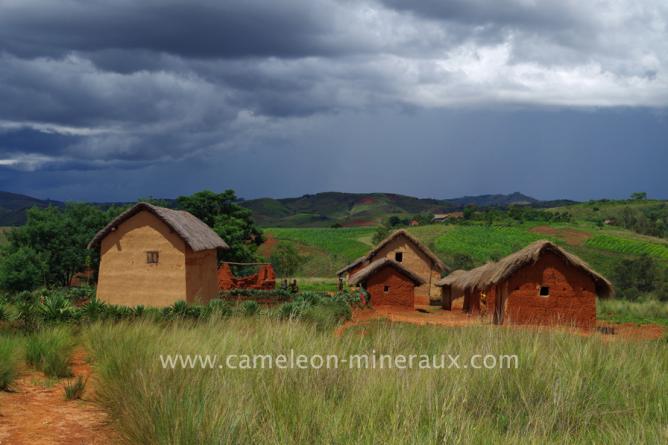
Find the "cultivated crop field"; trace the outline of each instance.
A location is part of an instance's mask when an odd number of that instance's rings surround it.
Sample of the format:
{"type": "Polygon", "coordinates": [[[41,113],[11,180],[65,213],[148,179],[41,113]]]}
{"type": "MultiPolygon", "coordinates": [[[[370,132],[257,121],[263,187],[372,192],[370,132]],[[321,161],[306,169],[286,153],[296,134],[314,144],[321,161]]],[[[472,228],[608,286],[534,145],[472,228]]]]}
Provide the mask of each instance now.
{"type": "MultiPolygon", "coordinates": [[[[615,261],[627,257],[636,257],[642,254],[647,254],[662,262],[668,262],[668,242],[662,239],[639,235],[633,232],[617,228],[604,227],[600,228],[588,223],[540,223],[526,223],[511,225],[448,225],[438,224],[414,227],[406,229],[424,243],[447,263],[451,263],[456,254],[468,254],[477,266],[505,256],[537,240],[546,238],[556,242],[584,259],[603,273],[609,273],[615,261]],[[576,243],[572,239],[572,234],[580,235],[576,243]],[[540,232],[539,228],[550,229],[550,233],[540,232]]],[[[339,269],[370,250],[374,228],[320,228],[298,229],[272,228],[265,232],[279,241],[294,243],[309,260],[301,274],[305,276],[330,277],[339,269]]]]}

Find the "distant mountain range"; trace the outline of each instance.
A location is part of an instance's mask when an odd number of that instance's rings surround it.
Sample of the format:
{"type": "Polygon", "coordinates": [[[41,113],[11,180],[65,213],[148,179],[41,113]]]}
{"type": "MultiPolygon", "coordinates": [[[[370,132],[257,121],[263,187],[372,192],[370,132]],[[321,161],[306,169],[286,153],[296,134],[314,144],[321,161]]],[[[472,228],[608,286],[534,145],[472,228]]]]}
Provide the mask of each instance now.
{"type": "MultiPolygon", "coordinates": [[[[349,193],[327,192],[301,196],[297,198],[265,198],[242,200],[238,203],[251,210],[258,224],[265,227],[312,227],[327,226],[338,222],[345,226],[372,225],[392,215],[407,216],[423,212],[442,213],[460,210],[471,204],[480,207],[505,207],[511,205],[528,205],[534,207],[553,207],[571,204],[575,202],[567,200],[549,201],[540,201],[524,194],[466,196],[461,198],[443,199],[418,198],[390,193],[349,193]]],[[[16,193],[0,192],[0,226],[16,226],[25,223],[27,210],[32,207],[63,206],[63,201],[44,200],[16,193]]],[[[101,206],[108,206],[112,203],[94,203],[101,206]]],[[[172,204],[175,200],[166,200],[172,204]]]]}
{"type": "Polygon", "coordinates": [[[524,205],[543,208],[561,206],[576,203],[569,200],[541,201],[520,193],[472,196],[450,199],[419,198],[389,193],[352,193],[326,192],[294,198],[284,198],[280,199],[264,198],[242,201],[242,205],[252,210],[257,223],[266,227],[294,227],[323,226],[339,223],[345,226],[357,226],[372,225],[390,216],[395,215],[404,217],[426,212],[434,214],[461,210],[470,204],[479,207],[506,207],[512,205],[524,205]]]}
{"type": "MultiPolygon", "coordinates": [[[[525,205],[543,208],[561,206],[576,203],[569,200],[541,201],[520,193],[471,196],[444,200],[408,196],[388,193],[353,193],[325,192],[294,198],[263,198],[239,201],[241,205],[251,210],[258,224],[267,227],[309,227],[326,226],[336,223],[348,226],[372,225],[390,216],[395,215],[404,217],[424,212],[435,213],[442,213],[460,210],[469,205],[480,207],[506,207],[510,205],[525,205]]],[[[62,206],[62,202],[50,200],[42,200],[24,195],[0,191],[0,226],[14,226],[24,224],[26,217],[26,210],[34,206],[43,207],[51,205],[62,206]]],[[[111,203],[96,203],[98,205],[107,206],[111,203]]]]}

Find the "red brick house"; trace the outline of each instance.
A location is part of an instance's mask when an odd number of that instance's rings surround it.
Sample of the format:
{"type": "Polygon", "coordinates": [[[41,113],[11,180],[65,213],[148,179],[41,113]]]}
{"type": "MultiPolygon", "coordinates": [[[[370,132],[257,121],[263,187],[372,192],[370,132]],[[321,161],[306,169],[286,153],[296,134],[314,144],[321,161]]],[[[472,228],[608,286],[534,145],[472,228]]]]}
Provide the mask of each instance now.
{"type": "Polygon", "coordinates": [[[573,325],[584,328],[594,328],[596,323],[596,297],[607,297],[614,291],[610,282],[591,268],[582,260],[550,242],[543,240],[532,243],[525,248],[494,263],[490,263],[469,271],[456,271],[438,282],[443,290],[443,307],[448,310],[453,299],[460,297],[464,298],[463,311],[470,313],[478,313],[488,316],[496,323],[539,324],[543,325],[558,324],[573,325]]]}
{"type": "Polygon", "coordinates": [[[403,306],[412,308],[416,303],[416,297],[415,292],[416,286],[420,286],[424,284],[424,280],[419,276],[395,261],[385,258],[381,258],[360,269],[349,278],[349,283],[353,285],[359,285],[363,287],[369,295],[371,304],[375,306],[390,305],[403,306]]]}

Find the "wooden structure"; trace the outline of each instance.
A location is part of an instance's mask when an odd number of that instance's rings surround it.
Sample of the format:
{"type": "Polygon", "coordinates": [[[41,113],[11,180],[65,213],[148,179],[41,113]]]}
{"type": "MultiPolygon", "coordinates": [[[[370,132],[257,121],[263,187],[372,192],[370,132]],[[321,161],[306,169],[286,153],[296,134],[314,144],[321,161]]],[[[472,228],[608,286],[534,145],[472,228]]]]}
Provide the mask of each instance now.
{"type": "Polygon", "coordinates": [[[188,212],[159,207],[146,203],[138,203],[114,219],[90,241],[88,248],[100,248],[100,267],[98,275],[97,298],[107,303],[131,306],[141,305],[159,307],[168,306],[179,300],[204,303],[214,297],[218,290],[217,267],[217,249],[228,249],[227,244],[206,224],[188,212]]]}
{"type": "Polygon", "coordinates": [[[404,230],[400,230],[393,233],[375,247],[366,255],[356,260],[337,272],[340,282],[348,281],[351,285],[350,279],[355,273],[379,259],[386,258],[400,264],[406,269],[422,279],[423,283],[417,287],[415,291],[417,305],[428,305],[433,301],[438,301],[441,297],[440,288],[435,285],[441,277],[448,269],[442,261],[427,247],[404,230]]]}
{"type": "Polygon", "coordinates": [[[542,240],[533,243],[525,248],[494,263],[489,263],[469,271],[456,271],[437,283],[442,287],[444,309],[451,309],[452,299],[464,297],[463,310],[469,313],[478,313],[491,317],[494,323],[501,324],[505,322],[524,324],[567,324],[585,328],[594,328],[596,321],[596,296],[607,297],[614,291],[610,282],[591,268],[582,260],[549,241],[542,240]]]}
{"type": "Polygon", "coordinates": [[[350,277],[349,281],[351,285],[359,285],[365,288],[370,298],[371,304],[375,306],[388,305],[394,305],[412,307],[416,304],[416,286],[420,286],[424,284],[424,280],[419,276],[406,268],[401,264],[386,258],[380,258],[359,270],[350,277]]]}
{"type": "Polygon", "coordinates": [[[267,263],[243,263],[223,262],[218,269],[218,286],[219,290],[227,290],[243,288],[244,289],[250,289],[271,290],[276,288],[276,275],[271,264],[267,263]],[[259,266],[257,273],[251,275],[238,277],[233,274],[230,265],[251,266],[259,266]]]}

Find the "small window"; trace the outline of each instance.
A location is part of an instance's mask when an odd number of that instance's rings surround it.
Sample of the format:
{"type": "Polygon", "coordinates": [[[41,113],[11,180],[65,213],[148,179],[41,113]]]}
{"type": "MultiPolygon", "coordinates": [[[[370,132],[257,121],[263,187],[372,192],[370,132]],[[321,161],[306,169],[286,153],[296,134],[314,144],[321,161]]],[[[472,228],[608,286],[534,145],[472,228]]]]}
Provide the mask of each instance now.
{"type": "Polygon", "coordinates": [[[157,251],[148,251],[146,252],[147,256],[146,260],[147,264],[158,264],[159,262],[159,252],[157,251]]]}
{"type": "Polygon", "coordinates": [[[389,286],[385,285],[387,286],[384,286],[384,293],[388,293],[389,291],[389,286]]]}
{"type": "Polygon", "coordinates": [[[395,261],[401,263],[403,260],[403,252],[396,252],[395,255],[395,261]]]}
{"type": "Polygon", "coordinates": [[[541,286],[539,291],[539,295],[542,297],[548,297],[550,293],[550,288],[546,286],[541,286]]]}

